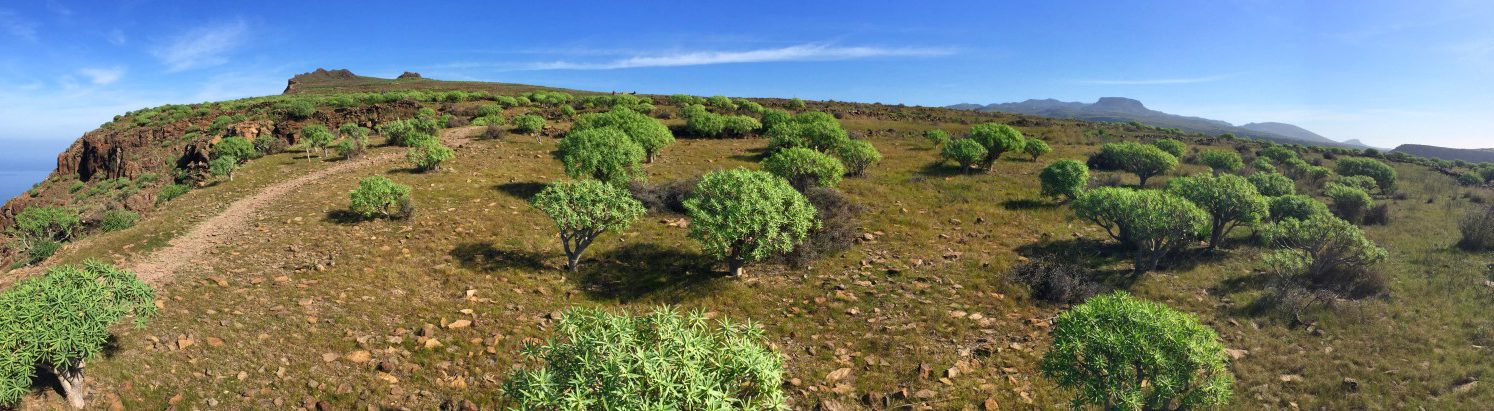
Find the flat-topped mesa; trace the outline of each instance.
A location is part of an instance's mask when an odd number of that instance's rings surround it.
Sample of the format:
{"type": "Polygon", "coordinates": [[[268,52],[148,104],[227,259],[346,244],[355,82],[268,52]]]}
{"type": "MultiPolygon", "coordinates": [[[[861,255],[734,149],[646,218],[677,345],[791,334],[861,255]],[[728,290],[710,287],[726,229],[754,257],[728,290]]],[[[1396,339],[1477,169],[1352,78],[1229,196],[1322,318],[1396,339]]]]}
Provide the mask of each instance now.
{"type": "Polygon", "coordinates": [[[328,70],[319,68],[311,72],[304,73],[294,76],[288,80],[287,88],[281,94],[290,94],[296,90],[297,86],[308,83],[331,81],[343,79],[351,79],[359,77],[347,69],[342,69],[328,70]]]}

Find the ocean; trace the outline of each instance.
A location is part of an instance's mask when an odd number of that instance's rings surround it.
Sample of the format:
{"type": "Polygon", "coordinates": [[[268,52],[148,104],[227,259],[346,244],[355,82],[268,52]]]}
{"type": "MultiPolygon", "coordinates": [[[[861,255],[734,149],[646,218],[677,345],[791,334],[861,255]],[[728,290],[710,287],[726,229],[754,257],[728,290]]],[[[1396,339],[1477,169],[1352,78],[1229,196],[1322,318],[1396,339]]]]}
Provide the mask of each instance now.
{"type": "Polygon", "coordinates": [[[34,185],[44,180],[52,170],[48,169],[39,169],[37,170],[0,170],[0,202],[6,201],[29,190],[34,185]]]}

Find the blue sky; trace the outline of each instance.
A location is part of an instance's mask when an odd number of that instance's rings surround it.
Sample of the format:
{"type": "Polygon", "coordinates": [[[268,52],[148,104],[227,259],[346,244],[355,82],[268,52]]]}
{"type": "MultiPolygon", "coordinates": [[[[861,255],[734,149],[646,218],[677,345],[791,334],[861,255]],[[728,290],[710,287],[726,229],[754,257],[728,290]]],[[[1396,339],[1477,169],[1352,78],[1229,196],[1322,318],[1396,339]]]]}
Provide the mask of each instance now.
{"type": "Polygon", "coordinates": [[[1414,142],[1460,147],[1494,147],[1494,23],[1494,1],[1414,2],[1396,1],[960,2],[707,2],[441,2],[429,6],[408,2],[208,2],[20,0],[0,3],[0,140],[0,170],[51,168],[56,153],[85,131],[125,111],[167,103],[184,103],[280,93],[287,77],[319,67],[348,68],[363,75],[392,76],[409,69],[433,78],[521,82],[596,90],[793,97],[931,105],[1002,102],[1038,98],[1090,101],[1106,95],[1138,98],[1154,109],[1233,122],[1280,121],[1297,124],[1334,139],[1357,138],[1379,147],[1414,142]]]}

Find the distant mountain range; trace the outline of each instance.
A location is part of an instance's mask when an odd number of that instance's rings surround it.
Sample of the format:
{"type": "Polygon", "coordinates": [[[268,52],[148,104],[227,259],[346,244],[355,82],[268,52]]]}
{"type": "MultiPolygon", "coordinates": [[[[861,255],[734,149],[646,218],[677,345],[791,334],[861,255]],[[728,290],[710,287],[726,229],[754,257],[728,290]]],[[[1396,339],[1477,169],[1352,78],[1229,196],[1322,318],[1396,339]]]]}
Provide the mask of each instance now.
{"type": "Polygon", "coordinates": [[[1272,122],[1251,123],[1239,126],[1223,121],[1204,118],[1176,115],[1149,109],[1137,100],[1120,97],[1103,97],[1094,103],[1066,102],[1053,99],[1032,99],[1021,102],[983,105],[973,104],[958,104],[947,107],[951,108],[980,111],[1016,113],[1049,117],[1111,122],[1137,122],[1160,127],[1175,128],[1186,131],[1217,135],[1226,133],[1290,144],[1303,144],[1363,148],[1369,147],[1356,140],[1336,141],[1291,124],[1272,122]]]}
{"type": "Polygon", "coordinates": [[[1478,163],[1485,162],[1494,162],[1494,148],[1474,149],[1464,149],[1450,148],[1413,144],[1404,144],[1395,148],[1392,152],[1401,152],[1422,157],[1436,158],[1448,160],[1461,160],[1478,163]]]}

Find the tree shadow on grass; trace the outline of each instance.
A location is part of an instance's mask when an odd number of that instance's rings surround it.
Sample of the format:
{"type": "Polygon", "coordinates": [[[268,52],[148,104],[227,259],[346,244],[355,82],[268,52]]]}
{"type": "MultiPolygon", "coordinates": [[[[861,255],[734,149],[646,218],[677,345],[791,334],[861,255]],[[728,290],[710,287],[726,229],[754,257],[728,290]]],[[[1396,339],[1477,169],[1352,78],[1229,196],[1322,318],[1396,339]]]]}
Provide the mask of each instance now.
{"type": "Polygon", "coordinates": [[[717,278],[725,276],[724,272],[715,271],[708,259],[699,254],[648,243],[631,243],[598,255],[593,260],[584,257],[579,270],[569,276],[590,297],[598,299],[617,299],[624,302],[646,297],[668,303],[674,303],[707,294],[718,288],[717,278]]]}
{"type": "Polygon", "coordinates": [[[371,219],[349,210],[339,209],[337,210],[332,210],[327,212],[324,221],[340,225],[352,225],[371,220],[371,219]]]}
{"type": "Polygon", "coordinates": [[[1060,204],[1046,201],[1030,199],[1012,199],[1001,202],[1001,206],[1006,209],[1015,211],[1041,209],[1050,209],[1058,207],[1060,204]]]}
{"type": "MultiPolygon", "coordinates": [[[[32,395],[44,395],[49,391],[66,401],[66,395],[59,378],[53,370],[45,366],[36,365],[29,389],[32,395]]],[[[122,349],[119,338],[113,334],[109,334],[102,347],[101,353],[104,358],[114,358],[122,349]]],[[[1,407],[0,409],[11,409],[1,407]]]]}
{"type": "Polygon", "coordinates": [[[517,199],[528,201],[535,195],[545,188],[548,184],[537,182],[511,182],[497,185],[493,188],[517,199]]]}
{"type": "Polygon", "coordinates": [[[501,250],[486,242],[471,242],[458,245],[449,253],[462,267],[476,271],[489,272],[510,268],[518,268],[536,270],[542,270],[546,268],[544,261],[546,257],[543,253],[513,250],[501,250]]]}
{"type": "Polygon", "coordinates": [[[747,153],[730,155],[728,158],[734,160],[749,162],[759,162],[768,157],[770,150],[766,147],[760,147],[747,150],[747,153]]]}
{"type": "Polygon", "coordinates": [[[1113,289],[1128,289],[1141,278],[1130,267],[1121,269],[1106,269],[1101,267],[1112,267],[1121,262],[1129,263],[1133,256],[1129,249],[1117,243],[1087,238],[1072,238],[1061,240],[1047,240],[1018,247],[1016,251],[1021,255],[1030,259],[1044,258],[1053,261],[1086,267],[1092,270],[1092,279],[1113,289]]]}
{"type": "Polygon", "coordinates": [[[968,170],[968,173],[962,171],[958,165],[940,161],[935,161],[927,164],[918,171],[922,175],[930,177],[944,177],[968,175],[973,176],[985,171],[972,168],[968,170]]]}

